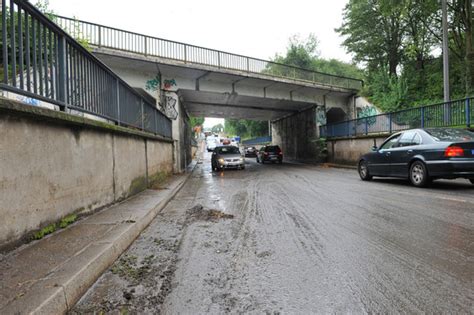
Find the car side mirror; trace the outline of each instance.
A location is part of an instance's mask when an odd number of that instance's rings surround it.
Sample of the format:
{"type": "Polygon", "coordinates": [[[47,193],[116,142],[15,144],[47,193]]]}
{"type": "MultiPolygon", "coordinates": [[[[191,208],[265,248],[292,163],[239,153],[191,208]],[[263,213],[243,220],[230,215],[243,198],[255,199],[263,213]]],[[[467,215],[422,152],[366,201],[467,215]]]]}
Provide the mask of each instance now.
{"type": "Polygon", "coordinates": [[[376,152],[377,150],[378,152],[378,147],[374,145],[373,147],[372,145],[372,151],[376,152]]]}

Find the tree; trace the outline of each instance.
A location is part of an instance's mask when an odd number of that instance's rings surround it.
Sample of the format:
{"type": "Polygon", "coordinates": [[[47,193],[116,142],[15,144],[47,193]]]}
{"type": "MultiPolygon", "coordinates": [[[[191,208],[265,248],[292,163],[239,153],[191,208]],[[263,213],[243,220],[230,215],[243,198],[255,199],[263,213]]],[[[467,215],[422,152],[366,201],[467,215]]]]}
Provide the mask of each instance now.
{"type": "Polygon", "coordinates": [[[219,123],[220,124],[215,125],[211,128],[211,132],[215,133],[219,133],[224,131],[224,127],[223,125],[219,123]]]}
{"type": "Polygon", "coordinates": [[[275,62],[306,69],[312,69],[314,65],[313,66],[313,61],[318,58],[320,54],[317,48],[318,44],[318,40],[314,34],[310,34],[307,39],[302,39],[297,35],[292,36],[289,40],[289,45],[288,45],[286,54],[284,56],[278,55],[274,58],[275,62]]]}
{"type": "Polygon", "coordinates": [[[264,136],[268,134],[268,121],[247,120],[241,119],[225,119],[225,132],[230,135],[240,136],[244,138],[252,138],[257,137],[264,136]]]}
{"type": "Polygon", "coordinates": [[[198,126],[202,126],[204,122],[205,118],[203,117],[190,117],[190,125],[192,128],[198,126]]]}
{"type": "Polygon", "coordinates": [[[335,30],[346,37],[343,44],[353,54],[356,62],[365,62],[370,72],[381,67],[385,67],[388,71],[390,75],[397,75],[397,68],[401,61],[402,57],[402,49],[401,44],[404,31],[404,26],[402,22],[404,11],[400,1],[392,0],[350,0],[346,6],[343,15],[344,21],[342,26],[335,30]]]}
{"type": "MultiPolygon", "coordinates": [[[[350,0],[344,10],[344,22],[336,31],[345,36],[344,45],[354,56],[355,61],[366,67],[365,75],[366,87],[362,93],[367,96],[382,110],[392,110],[409,107],[424,102],[437,102],[443,98],[441,57],[439,53],[442,44],[441,15],[441,7],[438,0],[350,0]]],[[[451,54],[450,63],[450,78],[452,99],[473,94],[474,64],[474,56],[472,28],[472,0],[453,0],[449,2],[448,20],[449,26],[449,46],[451,54]]]]}

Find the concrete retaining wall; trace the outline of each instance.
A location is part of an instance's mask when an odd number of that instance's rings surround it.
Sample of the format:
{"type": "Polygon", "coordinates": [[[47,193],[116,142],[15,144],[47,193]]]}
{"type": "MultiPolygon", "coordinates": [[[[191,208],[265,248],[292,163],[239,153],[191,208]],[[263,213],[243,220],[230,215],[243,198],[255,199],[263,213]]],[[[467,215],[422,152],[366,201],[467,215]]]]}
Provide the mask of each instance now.
{"type": "Polygon", "coordinates": [[[374,139],[377,146],[380,146],[384,140],[389,136],[387,135],[381,135],[383,136],[378,136],[355,138],[340,139],[330,140],[327,141],[328,157],[328,162],[332,163],[350,165],[357,165],[358,162],[361,155],[371,151],[371,149],[374,144],[374,139]]]}
{"type": "Polygon", "coordinates": [[[173,142],[167,140],[111,125],[48,110],[28,106],[0,98],[0,248],[13,244],[29,236],[33,232],[72,213],[86,213],[123,199],[145,189],[157,175],[171,173],[173,169],[173,142]]]}

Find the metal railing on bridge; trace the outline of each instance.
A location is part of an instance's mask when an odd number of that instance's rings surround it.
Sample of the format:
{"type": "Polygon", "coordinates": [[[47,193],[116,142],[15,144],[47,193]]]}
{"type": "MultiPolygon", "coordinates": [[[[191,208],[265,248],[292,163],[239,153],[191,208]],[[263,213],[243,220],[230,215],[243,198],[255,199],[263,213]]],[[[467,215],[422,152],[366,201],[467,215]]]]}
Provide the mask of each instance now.
{"type": "Polygon", "coordinates": [[[472,122],[474,122],[474,97],[452,101],[407,109],[378,115],[371,116],[325,125],[320,127],[320,136],[324,138],[345,137],[350,137],[374,134],[392,133],[393,132],[415,128],[446,127],[470,127],[472,122]]]}
{"type": "Polygon", "coordinates": [[[121,125],[137,128],[149,132],[171,138],[171,120],[157,109],[155,104],[150,103],[83,47],[79,43],[27,1],[17,0],[10,0],[8,4],[6,0],[2,3],[2,56],[0,72],[1,81],[0,89],[16,93],[57,105],[62,110],[67,111],[74,110],[98,116],[121,125]]]}
{"type": "Polygon", "coordinates": [[[310,82],[332,87],[337,87],[356,90],[360,90],[363,86],[362,80],[304,69],[264,60],[216,50],[140,34],[106,26],[60,16],[56,16],[56,21],[60,26],[74,37],[86,40],[90,44],[99,48],[103,47],[150,56],[181,61],[185,63],[213,66],[222,69],[236,70],[251,73],[310,82]]]}

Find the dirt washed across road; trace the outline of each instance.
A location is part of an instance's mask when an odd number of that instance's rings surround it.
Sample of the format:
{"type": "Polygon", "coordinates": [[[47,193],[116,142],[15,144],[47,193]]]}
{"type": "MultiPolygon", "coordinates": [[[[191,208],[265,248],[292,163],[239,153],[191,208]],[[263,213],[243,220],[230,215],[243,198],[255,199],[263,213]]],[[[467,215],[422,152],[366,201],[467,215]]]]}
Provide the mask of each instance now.
{"type": "Polygon", "coordinates": [[[246,170],[211,173],[209,157],[206,153],[203,163],[198,165],[188,183],[129,249],[98,281],[75,307],[72,313],[100,311],[113,312],[180,314],[226,313],[291,314],[338,312],[405,313],[471,313],[474,305],[474,186],[463,180],[435,182],[431,188],[417,190],[401,180],[377,180],[362,183],[355,171],[294,164],[261,165],[249,160],[246,170]]]}

